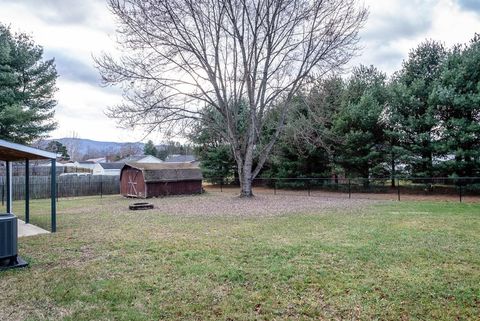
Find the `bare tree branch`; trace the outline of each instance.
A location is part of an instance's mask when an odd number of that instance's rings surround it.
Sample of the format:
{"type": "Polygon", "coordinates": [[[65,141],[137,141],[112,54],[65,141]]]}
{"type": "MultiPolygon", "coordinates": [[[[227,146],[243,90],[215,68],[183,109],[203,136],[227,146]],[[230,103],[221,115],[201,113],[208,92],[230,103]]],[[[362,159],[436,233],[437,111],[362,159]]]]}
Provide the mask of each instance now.
{"type": "Polygon", "coordinates": [[[119,85],[124,90],[125,104],[112,107],[107,114],[119,120],[120,124],[132,127],[141,126],[149,130],[159,129],[170,130],[187,126],[190,121],[202,117],[204,106],[211,106],[222,116],[224,136],[231,146],[237,163],[244,195],[251,195],[251,181],[259,172],[283,129],[290,100],[311,75],[322,75],[338,68],[348,62],[357,48],[359,30],[366,20],[367,10],[358,6],[357,0],[108,0],[110,9],[118,21],[119,43],[123,49],[121,57],[115,59],[107,54],[95,59],[105,85],[119,85]],[[281,108],[281,114],[274,133],[260,151],[257,147],[267,113],[274,108],[281,108]],[[239,108],[245,101],[247,105],[247,126],[242,132],[238,132],[239,108]],[[257,167],[253,169],[253,158],[257,156],[257,167]]]}

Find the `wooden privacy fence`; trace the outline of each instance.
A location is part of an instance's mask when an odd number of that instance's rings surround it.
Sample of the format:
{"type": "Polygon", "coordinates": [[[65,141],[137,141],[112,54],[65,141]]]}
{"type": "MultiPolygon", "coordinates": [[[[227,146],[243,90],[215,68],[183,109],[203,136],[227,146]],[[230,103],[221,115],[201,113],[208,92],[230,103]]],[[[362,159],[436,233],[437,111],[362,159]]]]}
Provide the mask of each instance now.
{"type": "MultiPolygon", "coordinates": [[[[80,176],[58,176],[56,185],[57,191],[57,197],[65,197],[88,196],[95,195],[120,194],[119,176],[103,175],[86,175],[80,176]]],[[[49,176],[30,176],[30,199],[37,199],[46,198],[50,197],[51,186],[49,176]]],[[[22,176],[14,176],[12,181],[13,187],[13,200],[23,200],[25,197],[25,178],[22,176]]],[[[3,202],[5,195],[5,176],[0,176],[1,197],[3,202]]]]}
{"type": "MultiPolygon", "coordinates": [[[[58,166],[57,164],[56,171],[57,176],[61,174],[68,173],[92,173],[92,169],[70,166],[58,166]]],[[[30,165],[30,176],[49,176],[51,172],[50,166],[44,166],[30,165]]],[[[25,176],[25,165],[13,164],[12,169],[12,176],[25,176]]],[[[5,175],[5,167],[0,164],[0,177],[5,175]]]]}

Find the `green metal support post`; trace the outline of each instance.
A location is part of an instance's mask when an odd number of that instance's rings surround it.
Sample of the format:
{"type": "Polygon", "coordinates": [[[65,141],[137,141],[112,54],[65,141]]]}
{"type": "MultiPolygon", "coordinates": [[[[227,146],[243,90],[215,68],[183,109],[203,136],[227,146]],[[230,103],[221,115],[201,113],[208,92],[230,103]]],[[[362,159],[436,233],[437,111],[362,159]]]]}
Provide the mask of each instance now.
{"type": "Polygon", "coordinates": [[[12,165],[10,161],[6,161],[6,208],[6,212],[10,214],[12,213],[12,165]]]}
{"type": "Polygon", "coordinates": [[[56,232],[56,159],[52,159],[51,162],[51,231],[52,233],[56,232]]]}
{"type": "Polygon", "coordinates": [[[29,159],[25,159],[25,222],[28,224],[30,221],[30,193],[29,195],[30,190],[29,183],[30,183],[29,174],[29,159]]]}

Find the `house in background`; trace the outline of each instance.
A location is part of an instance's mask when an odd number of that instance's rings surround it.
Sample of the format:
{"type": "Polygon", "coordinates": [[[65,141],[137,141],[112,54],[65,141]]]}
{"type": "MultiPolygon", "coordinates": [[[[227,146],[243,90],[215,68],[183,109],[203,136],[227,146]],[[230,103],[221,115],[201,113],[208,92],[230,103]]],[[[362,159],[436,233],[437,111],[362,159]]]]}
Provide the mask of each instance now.
{"type": "MultiPolygon", "coordinates": [[[[41,167],[51,167],[52,163],[49,161],[39,161],[34,165],[41,167]]],[[[64,164],[63,164],[58,161],[56,161],[56,164],[55,164],[57,168],[64,166],[64,164]]]]}
{"type": "Polygon", "coordinates": [[[64,161],[66,162],[62,162],[62,165],[66,167],[78,167],[76,163],[77,162],[71,161],[64,161]]]}
{"type": "Polygon", "coordinates": [[[183,155],[175,154],[173,155],[169,155],[165,160],[165,162],[170,163],[185,163],[198,164],[198,163],[195,156],[193,155],[183,155]]]}
{"type": "Polygon", "coordinates": [[[135,156],[130,156],[125,158],[118,161],[116,162],[125,164],[126,163],[140,163],[155,164],[164,162],[160,159],[154,156],[150,155],[133,155],[135,156]]]}
{"type": "Polygon", "coordinates": [[[107,158],[105,157],[102,157],[98,158],[94,158],[88,159],[85,161],[87,161],[95,163],[103,163],[107,162],[107,158]]]}
{"type": "Polygon", "coordinates": [[[93,169],[93,175],[102,175],[119,176],[121,170],[124,165],[124,163],[117,162],[113,163],[96,163],[93,169]]]}
{"type": "Polygon", "coordinates": [[[95,162],[91,161],[78,161],[80,162],[75,162],[75,167],[82,168],[86,169],[93,170],[96,164],[95,162]]]}

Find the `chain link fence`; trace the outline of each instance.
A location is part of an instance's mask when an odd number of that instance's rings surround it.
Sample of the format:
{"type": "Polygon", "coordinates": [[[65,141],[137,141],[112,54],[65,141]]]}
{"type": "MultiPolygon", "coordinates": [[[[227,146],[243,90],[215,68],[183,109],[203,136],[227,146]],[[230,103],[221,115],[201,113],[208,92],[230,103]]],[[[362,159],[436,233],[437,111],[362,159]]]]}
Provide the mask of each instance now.
{"type": "MultiPolygon", "coordinates": [[[[462,201],[480,201],[480,177],[465,177],[451,178],[443,177],[415,178],[411,177],[397,178],[333,178],[255,178],[252,183],[254,194],[299,195],[351,198],[387,199],[398,200],[416,200],[421,199],[462,201]]],[[[238,192],[239,182],[237,178],[205,178],[204,185],[205,190],[214,190],[238,192]]]]}

